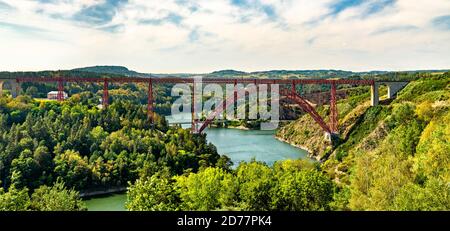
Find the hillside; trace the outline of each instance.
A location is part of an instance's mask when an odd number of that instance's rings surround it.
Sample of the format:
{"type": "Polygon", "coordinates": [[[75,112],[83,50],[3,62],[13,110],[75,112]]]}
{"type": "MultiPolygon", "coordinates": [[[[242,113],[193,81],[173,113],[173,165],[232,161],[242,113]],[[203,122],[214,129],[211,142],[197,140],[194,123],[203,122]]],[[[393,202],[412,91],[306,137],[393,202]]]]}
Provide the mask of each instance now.
{"type": "Polygon", "coordinates": [[[102,74],[109,74],[127,76],[152,77],[185,77],[200,76],[208,78],[284,78],[282,79],[289,78],[376,78],[388,80],[408,80],[413,79],[420,75],[441,74],[449,70],[416,70],[396,72],[384,71],[374,71],[356,72],[341,70],[325,70],[327,69],[319,70],[277,70],[261,71],[247,72],[231,69],[214,71],[210,73],[203,74],[197,73],[140,73],[122,66],[92,66],[88,67],[78,68],[71,70],[77,73],[82,72],[102,74]]]}
{"type": "MultiPolygon", "coordinates": [[[[340,141],[332,145],[323,141],[323,134],[318,127],[308,115],[304,115],[298,120],[282,128],[277,134],[279,138],[299,146],[303,146],[311,151],[311,157],[322,160],[322,168],[341,186],[341,192],[335,209],[370,210],[436,210],[450,207],[450,201],[450,93],[450,72],[413,81],[402,90],[394,101],[389,104],[369,107],[369,93],[353,94],[348,98],[338,102],[340,133],[340,141]]],[[[328,106],[317,109],[323,114],[328,114],[328,106]]]]}
{"type": "Polygon", "coordinates": [[[410,80],[420,77],[444,73],[449,70],[416,70],[396,72],[384,71],[374,71],[356,72],[341,70],[282,70],[275,70],[263,71],[247,72],[229,69],[225,70],[220,70],[202,74],[198,73],[143,73],[128,69],[127,67],[110,65],[99,65],[95,66],[76,68],[71,70],[47,71],[38,71],[12,72],[0,71],[0,78],[20,76],[34,77],[59,75],[62,76],[79,76],[100,77],[105,74],[109,76],[160,77],[186,77],[201,76],[207,78],[279,78],[283,79],[302,78],[337,78],[368,79],[376,78],[380,80],[410,80]]]}
{"type": "Polygon", "coordinates": [[[121,66],[92,66],[90,67],[86,67],[73,69],[72,71],[90,72],[95,73],[99,73],[112,74],[128,76],[134,76],[149,77],[152,75],[150,74],[145,74],[130,70],[128,68],[121,66]]]}

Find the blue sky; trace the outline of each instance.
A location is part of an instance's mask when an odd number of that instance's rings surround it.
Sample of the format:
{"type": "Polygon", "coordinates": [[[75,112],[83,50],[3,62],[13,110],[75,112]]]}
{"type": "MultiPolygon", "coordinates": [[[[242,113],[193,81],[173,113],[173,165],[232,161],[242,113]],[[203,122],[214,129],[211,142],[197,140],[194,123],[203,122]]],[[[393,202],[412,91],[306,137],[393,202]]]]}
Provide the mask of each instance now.
{"type": "Polygon", "coordinates": [[[235,69],[247,71],[282,69],[341,69],[358,71],[380,70],[450,69],[450,0],[423,1],[419,0],[206,0],[169,0],[159,1],[137,0],[0,0],[0,50],[4,58],[0,59],[0,70],[26,70],[67,69],[84,66],[99,65],[122,65],[141,72],[165,73],[186,72],[204,73],[222,69],[235,69]]]}

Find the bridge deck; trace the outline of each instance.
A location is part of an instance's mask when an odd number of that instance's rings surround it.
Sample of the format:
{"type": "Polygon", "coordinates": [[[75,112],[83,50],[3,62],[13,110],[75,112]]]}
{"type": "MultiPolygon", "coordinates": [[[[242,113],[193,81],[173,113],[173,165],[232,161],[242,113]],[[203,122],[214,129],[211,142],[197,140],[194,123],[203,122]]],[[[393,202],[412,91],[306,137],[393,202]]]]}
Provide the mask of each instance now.
{"type": "MultiPolygon", "coordinates": [[[[61,81],[66,82],[95,82],[99,83],[107,81],[113,83],[127,83],[131,82],[138,83],[146,83],[150,82],[155,83],[193,83],[197,80],[194,78],[184,78],[170,77],[152,78],[130,77],[95,78],[87,77],[86,78],[80,77],[18,77],[10,79],[15,79],[19,82],[57,82],[61,81]]],[[[375,83],[375,80],[363,80],[341,79],[272,79],[238,78],[234,79],[212,78],[202,78],[201,83],[210,83],[227,84],[244,83],[251,84],[249,83],[262,84],[343,84],[366,85],[371,85],[375,83]]]]}

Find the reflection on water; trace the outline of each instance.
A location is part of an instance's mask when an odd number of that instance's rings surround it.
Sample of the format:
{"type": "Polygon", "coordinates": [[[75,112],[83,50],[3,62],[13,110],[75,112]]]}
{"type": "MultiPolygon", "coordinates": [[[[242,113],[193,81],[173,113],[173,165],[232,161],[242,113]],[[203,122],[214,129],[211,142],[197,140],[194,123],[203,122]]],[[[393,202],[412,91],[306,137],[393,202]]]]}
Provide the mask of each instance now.
{"type": "Polygon", "coordinates": [[[275,131],[245,130],[218,128],[209,128],[205,130],[207,136],[207,140],[216,146],[219,154],[224,154],[231,158],[231,159],[236,167],[240,161],[249,161],[253,158],[259,161],[263,161],[270,165],[272,165],[276,160],[292,159],[307,158],[307,152],[301,149],[292,146],[276,139],[274,136],[275,131]]]}
{"type": "Polygon", "coordinates": [[[125,204],[127,197],[126,193],[122,193],[118,194],[109,194],[101,196],[98,196],[84,200],[88,209],[88,211],[126,211],[125,206],[125,204]]]}

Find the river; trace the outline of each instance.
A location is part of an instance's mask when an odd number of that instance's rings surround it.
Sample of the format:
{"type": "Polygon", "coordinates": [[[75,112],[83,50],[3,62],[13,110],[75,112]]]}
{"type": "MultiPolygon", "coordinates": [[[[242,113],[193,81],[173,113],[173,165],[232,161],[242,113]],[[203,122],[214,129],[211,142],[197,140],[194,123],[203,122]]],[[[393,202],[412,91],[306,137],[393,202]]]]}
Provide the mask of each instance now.
{"type": "MultiPolygon", "coordinates": [[[[219,154],[224,154],[230,157],[234,164],[233,166],[236,167],[240,161],[249,161],[253,158],[259,161],[263,161],[271,165],[277,160],[292,159],[306,158],[308,152],[277,140],[274,136],[275,131],[245,130],[221,128],[209,128],[205,130],[207,136],[207,140],[215,145],[219,154]]],[[[118,211],[125,210],[124,206],[126,199],[126,194],[112,194],[85,200],[89,211],[118,211]]]]}
{"type": "Polygon", "coordinates": [[[241,160],[247,162],[254,158],[259,161],[263,161],[270,165],[271,165],[278,160],[307,158],[307,152],[303,150],[277,140],[274,136],[275,131],[247,130],[220,128],[214,128],[210,129],[206,129],[207,140],[215,145],[219,154],[224,154],[231,158],[235,168],[241,160]]]}

